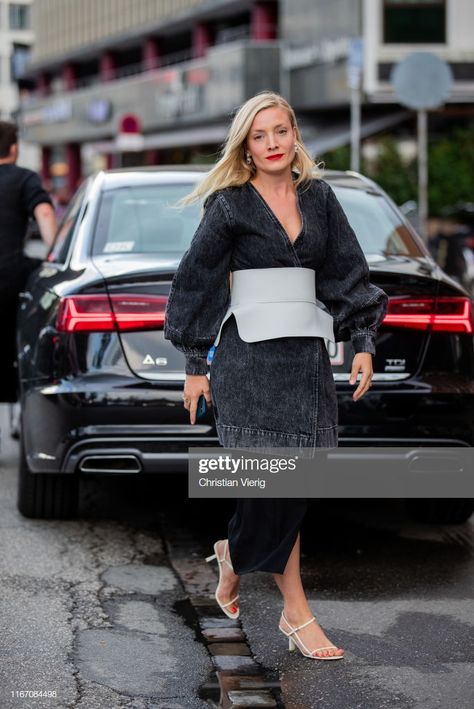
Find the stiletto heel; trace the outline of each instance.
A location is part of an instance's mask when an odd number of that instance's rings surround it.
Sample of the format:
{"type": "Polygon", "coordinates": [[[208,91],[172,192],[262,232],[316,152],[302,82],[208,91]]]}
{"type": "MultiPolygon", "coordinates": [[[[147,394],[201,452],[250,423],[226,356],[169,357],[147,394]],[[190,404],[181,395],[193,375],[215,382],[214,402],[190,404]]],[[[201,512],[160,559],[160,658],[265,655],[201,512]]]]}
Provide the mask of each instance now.
{"type": "Polygon", "coordinates": [[[315,652],[331,648],[338,649],[335,645],[324,646],[310,651],[299,637],[297,632],[311,623],[316,620],[314,616],[309,620],[294,629],[285,617],[284,612],[283,612],[280,620],[279,629],[289,640],[289,651],[293,652],[297,647],[304,656],[312,659],[325,660],[334,660],[343,659],[344,655],[332,655],[319,657],[313,654],[315,652]],[[282,618],[289,629],[287,632],[282,626],[281,623],[282,618]]]}
{"type": "MultiPolygon", "coordinates": [[[[224,556],[221,560],[218,555],[217,548],[218,541],[214,545],[214,554],[211,555],[205,558],[206,563],[216,559],[218,563],[219,573],[219,578],[218,587],[220,583],[222,571],[222,563],[226,563],[233,572],[233,567],[229,560],[225,558],[226,556],[228,545],[228,540],[225,540],[224,551],[224,556]]],[[[216,601],[223,612],[231,619],[237,619],[239,616],[240,608],[238,607],[236,612],[233,613],[226,608],[233,605],[239,598],[237,594],[232,600],[225,604],[221,603],[217,594],[217,589],[216,587],[215,596],[216,601]]]]}

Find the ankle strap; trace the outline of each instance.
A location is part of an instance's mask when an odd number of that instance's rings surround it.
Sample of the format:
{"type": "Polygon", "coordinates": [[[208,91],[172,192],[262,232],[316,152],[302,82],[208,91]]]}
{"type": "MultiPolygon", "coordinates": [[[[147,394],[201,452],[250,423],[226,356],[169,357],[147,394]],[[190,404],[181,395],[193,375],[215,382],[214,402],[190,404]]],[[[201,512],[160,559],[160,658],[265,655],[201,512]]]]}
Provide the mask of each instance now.
{"type": "Polygon", "coordinates": [[[316,620],[314,616],[311,619],[299,626],[295,628],[294,628],[293,632],[294,632],[298,631],[307,626],[311,623],[316,620]]]}
{"type": "Polygon", "coordinates": [[[285,612],[282,612],[282,616],[288,626],[291,630],[292,631],[288,634],[292,634],[298,631],[307,626],[311,623],[316,620],[315,616],[314,616],[309,620],[297,627],[293,628],[289,622],[288,621],[284,613],[285,612]]]}
{"type": "Polygon", "coordinates": [[[233,566],[232,564],[226,557],[228,546],[228,540],[225,540],[224,550],[224,554],[223,558],[219,559],[218,555],[216,553],[217,560],[222,563],[223,562],[227,564],[229,568],[233,571],[233,566]]]}

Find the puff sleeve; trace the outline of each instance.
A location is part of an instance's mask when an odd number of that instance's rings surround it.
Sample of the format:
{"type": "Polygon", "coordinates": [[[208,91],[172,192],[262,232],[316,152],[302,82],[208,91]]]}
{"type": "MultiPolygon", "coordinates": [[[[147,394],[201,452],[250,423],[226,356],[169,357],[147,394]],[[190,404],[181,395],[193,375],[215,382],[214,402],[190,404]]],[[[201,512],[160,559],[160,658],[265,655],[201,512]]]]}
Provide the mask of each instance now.
{"type": "Polygon", "coordinates": [[[318,271],[316,284],[318,297],[326,306],[334,319],[334,332],[336,341],[346,341],[350,339],[355,353],[364,352],[375,354],[375,344],[377,331],[386,313],[388,304],[388,296],[382,289],[369,282],[370,274],[368,264],[354,232],[350,225],[342,207],[328,183],[324,183],[326,190],[327,240],[326,256],[322,268],[318,271]]]}
{"type": "Polygon", "coordinates": [[[204,213],[188,249],[183,256],[172,282],[165,315],[164,336],[179,350],[185,354],[186,360],[185,374],[207,374],[208,368],[206,360],[208,351],[216,338],[220,324],[227,309],[230,292],[229,281],[230,261],[232,253],[232,214],[227,201],[221,193],[215,192],[206,200],[204,213]]]}

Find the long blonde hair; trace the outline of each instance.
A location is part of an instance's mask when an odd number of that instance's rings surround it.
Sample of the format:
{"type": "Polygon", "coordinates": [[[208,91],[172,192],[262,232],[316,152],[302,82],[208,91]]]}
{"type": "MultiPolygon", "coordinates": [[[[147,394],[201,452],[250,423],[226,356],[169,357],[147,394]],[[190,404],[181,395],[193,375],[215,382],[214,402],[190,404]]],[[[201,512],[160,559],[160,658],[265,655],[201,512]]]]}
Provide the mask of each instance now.
{"type": "Polygon", "coordinates": [[[233,119],[226,139],[221,152],[221,157],[210,171],[196,186],[189,194],[179,200],[175,206],[181,207],[199,200],[205,202],[208,197],[217,190],[232,186],[240,186],[246,183],[255,174],[256,170],[254,163],[248,164],[245,159],[245,142],[256,114],[263,109],[273,107],[283,107],[288,113],[291,125],[295,130],[298,148],[291,167],[298,173],[295,183],[296,188],[301,183],[308,182],[308,187],[311,179],[319,177],[318,167],[305,148],[293,109],[283,96],[275,92],[265,90],[248,99],[236,112],[233,119]]]}

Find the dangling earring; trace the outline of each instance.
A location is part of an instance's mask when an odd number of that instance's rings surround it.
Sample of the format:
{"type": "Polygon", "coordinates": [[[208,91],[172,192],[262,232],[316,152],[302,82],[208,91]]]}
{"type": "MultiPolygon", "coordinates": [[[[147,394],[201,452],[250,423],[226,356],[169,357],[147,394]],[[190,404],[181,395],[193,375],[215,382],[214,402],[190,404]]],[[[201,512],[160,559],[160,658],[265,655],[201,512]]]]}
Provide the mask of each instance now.
{"type": "Polygon", "coordinates": [[[249,153],[247,153],[246,157],[246,161],[248,165],[250,165],[252,161],[251,157],[249,153]]]}
{"type": "Polygon", "coordinates": [[[295,141],[294,149],[295,147],[295,153],[298,152],[299,147],[297,143],[295,141]]]}

